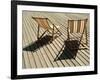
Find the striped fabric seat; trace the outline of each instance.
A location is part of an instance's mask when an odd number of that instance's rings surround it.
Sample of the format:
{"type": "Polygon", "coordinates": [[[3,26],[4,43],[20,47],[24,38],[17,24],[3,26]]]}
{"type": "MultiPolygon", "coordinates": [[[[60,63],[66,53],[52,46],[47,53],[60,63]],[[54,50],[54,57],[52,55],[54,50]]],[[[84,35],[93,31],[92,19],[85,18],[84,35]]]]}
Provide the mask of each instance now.
{"type": "Polygon", "coordinates": [[[38,23],[38,27],[37,38],[40,39],[41,39],[43,35],[47,32],[51,33],[52,35],[52,40],[54,36],[54,34],[60,33],[59,34],[60,36],[61,33],[58,28],[59,28],[59,27],[55,25],[47,18],[36,17],[32,17],[32,19],[33,19],[38,23]],[[39,31],[40,27],[44,29],[45,30],[43,34],[40,36],[39,37],[39,33],[40,29],[39,31]]]}
{"type": "Polygon", "coordinates": [[[39,17],[35,18],[37,17],[31,17],[38,23],[39,27],[41,27],[45,29],[53,29],[51,28],[50,27],[47,20],[49,18],[37,18],[39,17]]]}
{"type": "Polygon", "coordinates": [[[68,26],[67,30],[68,34],[68,40],[73,40],[78,39],[80,44],[83,37],[84,31],[86,34],[85,34],[86,40],[86,45],[87,43],[87,33],[86,33],[87,31],[87,27],[86,29],[87,24],[87,20],[89,19],[83,19],[79,20],[68,20],[68,26]],[[75,35],[78,34],[78,36],[74,36],[75,33],[75,35]],[[73,36],[74,37],[71,36],[72,34],[73,36]]]}
{"type": "Polygon", "coordinates": [[[71,33],[83,33],[84,30],[86,26],[87,20],[88,19],[85,19],[81,20],[68,20],[68,25],[70,34],[71,33]]]}

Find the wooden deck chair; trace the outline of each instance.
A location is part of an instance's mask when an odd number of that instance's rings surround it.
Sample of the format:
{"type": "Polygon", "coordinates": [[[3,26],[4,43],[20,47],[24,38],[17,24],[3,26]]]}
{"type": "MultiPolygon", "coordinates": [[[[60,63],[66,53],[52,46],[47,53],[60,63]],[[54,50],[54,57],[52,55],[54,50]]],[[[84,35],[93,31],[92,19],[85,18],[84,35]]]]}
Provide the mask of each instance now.
{"type": "Polygon", "coordinates": [[[80,46],[80,44],[82,44],[84,46],[80,48],[80,47],[79,47],[79,49],[89,48],[86,46],[87,45],[87,21],[88,19],[81,19],[81,20],[68,20],[68,27],[67,27],[67,32],[68,32],[67,34],[68,34],[68,40],[78,40],[79,42],[78,44],[79,44],[79,46],[80,46]],[[83,34],[85,33],[85,41],[86,41],[86,45],[82,44],[83,34]],[[77,35],[80,35],[76,37],[76,33],[77,35]],[[71,36],[72,33],[72,36],[71,36]],[[73,37],[72,37],[73,36],[73,37]]]}
{"type": "Polygon", "coordinates": [[[55,25],[47,18],[36,17],[32,17],[32,19],[34,19],[38,24],[37,38],[38,40],[42,38],[45,33],[48,32],[50,35],[51,33],[52,39],[52,40],[56,37],[61,35],[61,33],[58,28],[60,27],[55,25]],[[45,31],[39,36],[40,27],[44,29],[45,31]],[[56,35],[56,36],[55,37],[55,35],[56,35]]]}

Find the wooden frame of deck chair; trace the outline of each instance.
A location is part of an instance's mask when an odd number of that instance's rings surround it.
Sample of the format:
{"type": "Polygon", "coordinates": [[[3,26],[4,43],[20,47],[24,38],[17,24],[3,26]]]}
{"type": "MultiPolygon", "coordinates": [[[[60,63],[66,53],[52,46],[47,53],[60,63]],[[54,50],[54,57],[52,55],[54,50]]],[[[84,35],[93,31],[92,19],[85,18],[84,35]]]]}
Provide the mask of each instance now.
{"type": "MultiPolygon", "coordinates": [[[[79,44],[79,48],[78,49],[88,49],[87,44],[89,43],[87,42],[87,21],[88,21],[88,19],[80,19],[80,20],[68,20],[67,34],[68,34],[68,39],[67,39],[69,41],[69,40],[73,40],[74,39],[74,40],[77,40],[78,39],[79,42],[78,44],[79,44]],[[75,35],[73,35],[74,37],[71,38],[71,36],[70,36],[72,33],[79,33],[80,34],[80,37],[79,36],[78,37],[76,37],[77,35],[75,36],[75,35]],[[86,41],[86,45],[85,45],[82,43],[82,39],[83,39],[83,34],[85,35],[85,41],[86,41]],[[82,44],[82,47],[80,47],[80,44],[82,44]],[[84,33],[85,33],[85,34],[84,33]]],[[[76,49],[76,48],[72,48],[72,49],[76,49]]]]}
{"type": "Polygon", "coordinates": [[[54,25],[48,18],[34,17],[31,18],[34,19],[38,24],[37,38],[39,41],[41,39],[46,32],[50,33],[52,37],[52,40],[54,40],[55,36],[53,35],[58,34],[59,34],[60,37],[61,33],[58,28],[59,26],[54,25]],[[40,35],[42,36],[39,36],[40,28],[41,27],[44,29],[46,30],[40,35]]]}

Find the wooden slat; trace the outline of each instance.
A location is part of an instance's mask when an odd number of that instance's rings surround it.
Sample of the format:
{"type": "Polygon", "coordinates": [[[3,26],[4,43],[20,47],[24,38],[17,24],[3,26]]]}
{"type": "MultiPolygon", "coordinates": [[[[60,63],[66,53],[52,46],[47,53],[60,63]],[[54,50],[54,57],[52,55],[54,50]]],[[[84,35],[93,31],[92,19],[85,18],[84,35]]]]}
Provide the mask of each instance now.
{"type": "MultiPolygon", "coordinates": [[[[64,54],[63,58],[68,58],[66,59],[62,59],[60,58],[59,60],[55,60],[55,59],[57,56],[57,54],[59,58],[62,54],[62,52],[59,53],[59,52],[64,44],[64,42],[67,38],[67,32],[66,25],[67,19],[71,19],[74,18],[73,19],[77,18],[78,20],[78,16],[76,14],[76,16],[71,14],[74,17],[71,17],[70,14],[61,13],[48,13],[40,12],[42,13],[34,12],[28,12],[26,11],[22,14],[24,14],[23,18],[25,18],[24,21],[25,19],[24,23],[25,31],[23,35],[25,36],[25,45],[23,42],[23,47],[33,43],[36,41],[37,41],[37,36],[36,38],[37,32],[37,23],[31,18],[32,16],[36,17],[40,16],[38,17],[46,17],[50,19],[55,25],[59,25],[60,27],[60,31],[61,31],[63,35],[55,39],[52,43],[47,43],[49,44],[42,46],[44,47],[40,47],[39,46],[43,45],[41,44],[39,44],[34,47],[34,48],[38,47],[39,47],[39,48],[35,51],[34,52],[32,51],[23,51],[23,65],[22,63],[23,68],[38,68],[55,67],[59,67],[76,66],[80,66],[89,65],[89,56],[90,58],[89,50],[79,50],[77,54],[75,59],[67,59],[70,58],[72,56],[71,51],[69,49],[64,51],[65,55],[64,54]],[[34,62],[34,66],[33,64],[34,62]],[[28,54],[25,54],[26,53],[28,54]]],[[[40,34],[44,31],[41,27],[40,32],[40,34]]],[[[77,36],[79,36],[74,34],[73,36],[72,34],[72,37],[77,36]]],[[[73,28],[73,30],[78,30],[75,28],[73,28]]],[[[75,25],[77,24],[72,24],[75,25]]],[[[83,42],[85,41],[84,39],[83,42]]],[[[62,50],[63,51],[64,47],[62,50]]]]}
{"type": "MultiPolygon", "coordinates": [[[[56,56],[53,53],[55,53],[56,54],[56,52],[54,51],[54,49],[52,48],[52,46],[50,46],[48,47],[49,51],[52,53],[53,56],[56,56]],[[52,52],[53,50],[54,52],[52,52]],[[51,47],[51,48],[50,48],[51,47]],[[52,50],[51,49],[52,49],[52,50]],[[50,50],[51,50],[51,51],[50,50]]],[[[57,63],[59,66],[62,66],[62,65],[60,61],[57,61],[57,63]]],[[[54,62],[54,59],[53,59],[53,62],[54,62]]],[[[39,15],[39,14],[38,14],[39,15]]],[[[48,45],[47,46],[48,46],[48,45]]]]}
{"type": "MultiPolygon", "coordinates": [[[[23,54],[25,62],[25,67],[27,68],[31,68],[30,63],[28,56],[28,52],[24,51],[23,50],[23,54]]],[[[23,36],[23,40],[26,40],[22,42],[26,42],[23,44],[27,44],[27,41],[24,34],[23,36]]],[[[24,31],[22,32],[25,34],[26,34],[24,31]]],[[[25,26],[24,23],[23,26],[25,26]]],[[[23,30],[24,30],[24,29],[23,28],[23,30]]]]}
{"type": "MultiPolygon", "coordinates": [[[[71,59],[68,59],[68,63],[69,61],[71,65],[73,62],[74,66],[78,65],[80,64],[76,63],[78,62],[73,59],[69,60],[71,59]]],[[[64,55],[66,55],[66,57],[70,58],[71,57],[70,53],[69,53],[65,51],[65,53],[68,53],[64,55]]],[[[57,39],[59,44],[63,45],[63,42],[59,40],[62,40],[62,38],[59,39],[57,39]]]]}
{"type": "MultiPolygon", "coordinates": [[[[55,50],[55,49],[54,48],[54,50],[55,50]]],[[[55,53],[56,53],[56,52],[55,51],[55,53]]]]}
{"type": "MultiPolygon", "coordinates": [[[[75,65],[72,61],[68,59],[67,60],[65,59],[70,57],[67,55],[66,54],[68,54],[65,50],[65,54],[63,57],[64,57],[67,64],[64,65],[66,66],[70,65],[68,66],[75,66],[75,65]]],[[[57,45],[55,46],[59,46],[60,50],[61,48],[64,44],[62,43],[61,45],[59,41],[55,40],[57,45]]],[[[62,51],[63,51],[63,50],[62,49],[62,51]]]]}
{"type": "MultiPolygon", "coordinates": [[[[40,54],[38,50],[36,52],[32,52],[32,53],[34,56],[36,62],[35,62],[38,68],[39,66],[40,68],[43,67],[42,62],[39,56],[38,55],[40,54]]],[[[26,29],[30,31],[28,32],[31,34],[29,34],[32,41],[34,41],[35,36],[34,39],[30,28],[26,29]]],[[[29,26],[30,26],[28,18],[27,19],[29,26]]],[[[34,49],[36,46],[33,48],[34,49]]]]}
{"type": "MultiPolygon", "coordinates": [[[[58,21],[58,23],[59,23],[59,22],[58,21]]],[[[61,29],[62,29],[62,28],[61,27],[61,29]]],[[[63,31],[64,33],[64,30],[63,31]]],[[[84,64],[83,63],[83,65],[84,65],[84,64]]]]}
{"type": "MultiPolygon", "coordinates": [[[[88,61],[89,58],[85,57],[87,56],[82,56],[82,58],[81,57],[81,55],[83,55],[82,49],[81,52],[79,49],[80,58],[82,59],[84,60],[81,60],[85,62],[85,64],[88,64],[89,59],[88,61]],[[87,62],[86,60],[87,58],[87,62]]],[[[76,38],[76,35],[72,35],[75,36],[76,38]]],[[[87,54],[86,51],[85,53],[87,54]]]]}
{"type": "MultiPolygon", "coordinates": [[[[35,59],[34,56],[32,55],[31,51],[27,51],[28,52],[28,57],[29,57],[30,64],[32,68],[35,68],[36,67],[35,59]]],[[[25,32],[25,37],[27,39],[27,42],[26,43],[29,43],[27,46],[28,46],[30,43],[32,43],[32,41],[31,42],[30,35],[29,35],[29,32],[28,33],[27,26],[28,26],[28,24],[26,24],[26,26],[23,29],[24,31],[23,32],[25,32]]],[[[25,19],[25,23],[27,23],[26,19],[25,19]]],[[[25,17],[25,18],[27,18],[25,17]]]]}
{"type": "MultiPolygon", "coordinates": [[[[78,59],[78,61],[79,61],[79,60],[78,59]]],[[[82,63],[82,62],[81,61],[81,63],[82,63]]],[[[84,65],[84,64],[83,63],[83,65],[84,65]]]]}
{"type": "MultiPolygon", "coordinates": [[[[44,53],[47,55],[47,59],[45,56],[47,62],[48,59],[47,65],[48,63],[48,67],[52,67],[53,64],[49,61],[51,60],[48,60],[51,55],[50,54],[48,58],[48,53],[45,51],[47,51],[44,47],[43,49],[45,50],[42,50],[43,54],[44,56],[44,53]],[[49,64],[49,62],[50,62],[50,63],[49,64]],[[44,52],[43,52],[43,51],[44,51],[44,52]]],[[[35,28],[35,32],[36,34],[36,30],[35,28]]],[[[40,43],[39,45],[41,45],[40,43]]],[[[41,34],[41,33],[40,32],[40,34],[41,34]]],[[[50,57],[50,59],[51,59],[51,58],[50,57]]]]}

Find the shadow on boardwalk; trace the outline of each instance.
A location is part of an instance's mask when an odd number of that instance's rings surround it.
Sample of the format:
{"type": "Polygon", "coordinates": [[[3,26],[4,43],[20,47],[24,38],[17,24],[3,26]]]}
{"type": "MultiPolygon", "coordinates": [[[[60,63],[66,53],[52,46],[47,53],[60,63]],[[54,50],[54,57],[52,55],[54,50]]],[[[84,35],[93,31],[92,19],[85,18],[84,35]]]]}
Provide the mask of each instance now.
{"type": "Polygon", "coordinates": [[[77,40],[67,41],[67,39],[64,43],[64,44],[59,52],[59,53],[54,60],[55,61],[60,60],[71,59],[75,59],[76,56],[79,48],[79,41],[77,40]]]}
{"type": "Polygon", "coordinates": [[[40,47],[44,47],[42,46],[49,44],[51,42],[52,38],[52,36],[45,35],[47,36],[45,36],[39,40],[38,40],[33,43],[29,45],[22,49],[25,51],[33,51],[33,52],[40,48],[40,47]]]}

